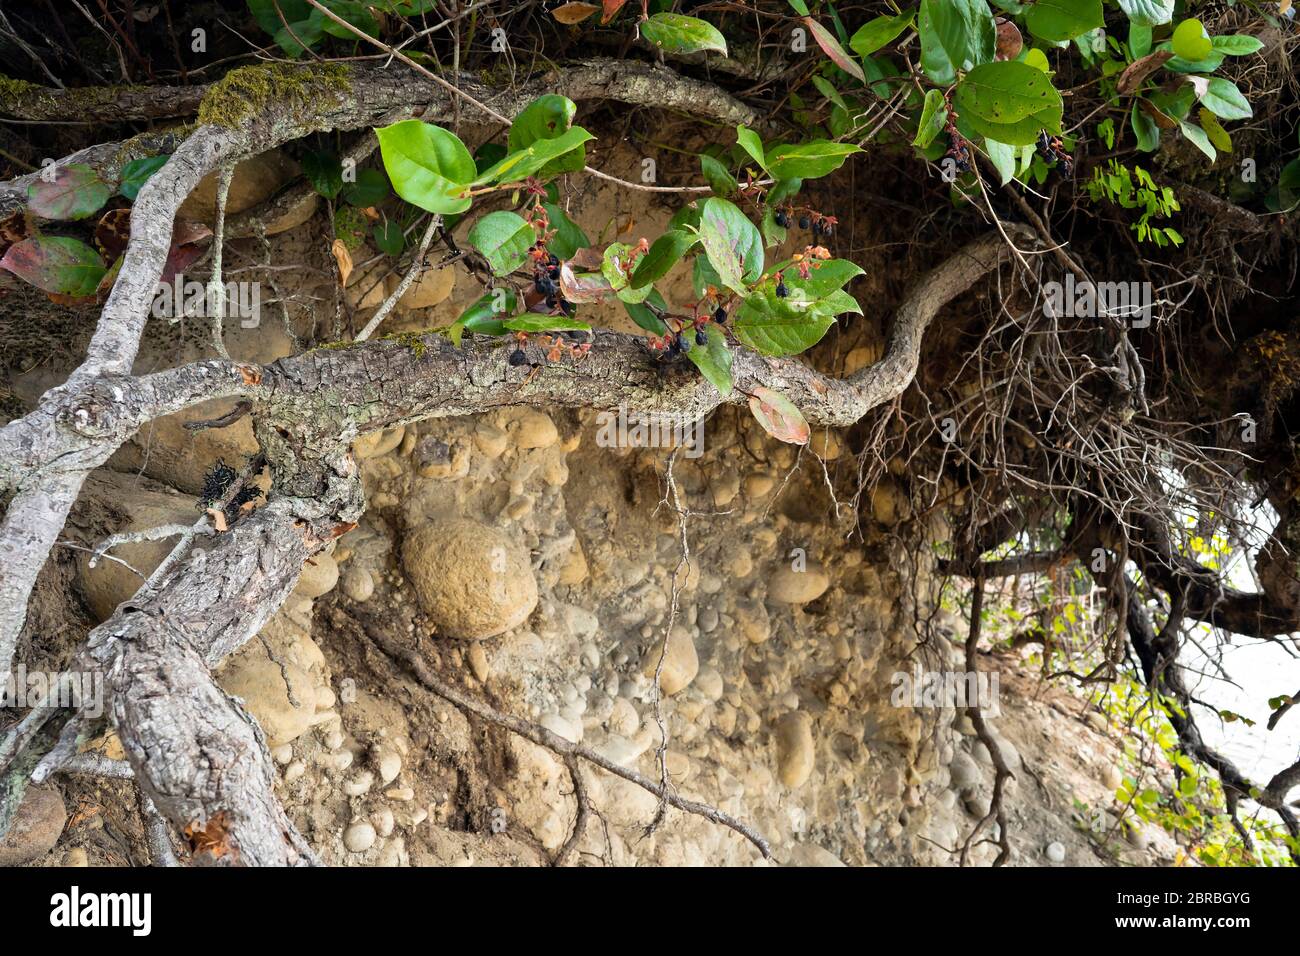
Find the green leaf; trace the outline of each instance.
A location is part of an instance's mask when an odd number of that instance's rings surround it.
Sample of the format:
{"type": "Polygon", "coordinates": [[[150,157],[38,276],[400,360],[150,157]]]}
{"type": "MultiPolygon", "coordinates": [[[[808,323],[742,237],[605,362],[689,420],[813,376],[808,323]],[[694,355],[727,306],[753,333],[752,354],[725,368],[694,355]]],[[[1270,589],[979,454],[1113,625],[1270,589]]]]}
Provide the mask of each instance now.
{"type": "Polygon", "coordinates": [[[276,30],[273,36],[276,43],[291,59],[298,59],[309,49],[317,44],[323,35],[322,16],[317,10],[311,10],[306,20],[290,21],[276,30]]]}
{"type": "Polygon", "coordinates": [[[342,196],[347,203],[362,208],[373,206],[383,201],[390,193],[388,179],[381,170],[370,168],[356,170],[356,179],[352,182],[345,182],[342,188],[342,196]]]}
{"type": "Polygon", "coordinates": [[[697,235],[681,230],[669,230],[655,240],[648,251],[638,262],[633,272],[630,284],[636,287],[644,287],[663,277],[700,240],[697,235]]]}
{"type": "Polygon", "coordinates": [[[1025,16],[1028,29],[1035,36],[1050,42],[1063,42],[1083,35],[1096,28],[1103,26],[1104,22],[1101,0],[1037,0],[1028,10],[1025,16]]]}
{"type": "Polygon", "coordinates": [[[754,160],[760,168],[766,169],[766,159],[761,139],[755,132],[742,125],[737,127],[737,142],[754,160]]]}
{"type": "Polygon", "coordinates": [[[774,147],[766,156],[768,172],[776,179],[798,178],[804,180],[822,177],[839,168],[849,155],[863,151],[853,144],[831,142],[826,140],[815,140],[795,145],[774,147]]]}
{"type": "Polygon", "coordinates": [[[707,200],[703,206],[699,233],[706,255],[722,283],[741,295],[747,293],[746,281],[752,281],[761,275],[764,261],[763,242],[760,232],[741,210],[728,200],[715,197],[707,200]]]}
{"type": "MultiPolygon", "coordinates": [[[[856,277],[864,274],[864,270],[851,260],[841,259],[822,260],[811,268],[807,278],[803,278],[795,271],[785,271],[785,281],[789,294],[783,302],[792,306],[800,306],[804,303],[812,304],[837,292],[856,277]]],[[[769,269],[769,274],[790,269],[792,262],[788,260],[769,269]]],[[[855,311],[861,314],[861,309],[850,296],[851,304],[840,311],[855,311]]]]}
{"type": "Polygon", "coordinates": [[[336,198],[343,186],[341,164],[338,156],[331,152],[312,150],[303,155],[301,163],[304,174],[318,194],[329,199],[336,198]]]}
{"type": "Polygon", "coordinates": [[[710,322],[704,329],[708,343],[703,347],[696,345],[686,354],[705,377],[718,391],[724,397],[730,394],[732,387],[731,369],[733,356],[727,344],[725,333],[714,324],[710,322]]]}
{"type": "Polygon", "coordinates": [[[567,214],[557,203],[544,202],[543,206],[547,214],[550,227],[555,233],[548,246],[550,252],[563,260],[571,258],[578,249],[590,246],[590,241],[585,233],[567,214]]]}
{"type": "Polygon", "coordinates": [[[513,290],[503,289],[498,296],[497,291],[490,291],[471,304],[458,318],[448,330],[448,338],[459,348],[463,332],[469,332],[492,335],[503,335],[506,331],[504,316],[512,314],[517,307],[517,299],[513,290]]]}
{"type": "Polygon", "coordinates": [[[568,169],[575,161],[570,154],[575,154],[583,162],[575,168],[585,166],[585,142],[594,137],[582,127],[573,127],[556,137],[539,139],[520,150],[514,151],[475,178],[473,184],[497,183],[513,180],[518,180],[534,175],[546,177],[568,169]]]}
{"type": "Polygon", "coordinates": [[[1209,79],[1205,92],[1201,94],[1200,99],[1203,106],[1219,118],[1229,120],[1239,120],[1249,118],[1254,114],[1250,104],[1232,81],[1221,77],[1209,79]]]}
{"type": "Polygon", "coordinates": [[[661,335],[667,332],[667,326],[649,306],[652,306],[662,312],[667,310],[667,304],[657,291],[652,291],[643,303],[632,303],[624,302],[625,309],[633,320],[639,327],[657,335],[661,335]]]}
{"type": "Polygon", "coordinates": [[[1131,23],[1128,37],[1129,53],[1134,61],[1140,60],[1151,51],[1152,41],[1152,31],[1150,27],[1131,23]]]}
{"type": "Polygon", "coordinates": [[[700,160],[703,174],[705,179],[715,194],[724,197],[734,194],[738,188],[738,183],[723,164],[716,159],[706,154],[700,154],[700,160]]]}
{"type": "Polygon", "coordinates": [[[439,127],[417,120],[407,120],[376,130],[384,165],[395,190],[402,199],[430,212],[445,214],[464,212],[471,204],[471,199],[465,195],[467,185],[475,178],[476,168],[473,158],[457,136],[439,127]]]}
{"type": "Polygon", "coordinates": [[[1019,146],[1034,144],[1040,130],[1045,129],[1054,134],[1061,133],[1062,100],[1046,75],[1038,69],[1016,61],[1005,61],[980,65],[964,77],[954,93],[953,104],[963,126],[967,125],[976,132],[1002,143],[1019,146]]]}
{"type": "Polygon", "coordinates": [[[247,0],[247,5],[254,18],[263,31],[273,37],[282,27],[281,12],[286,22],[293,23],[307,19],[313,9],[305,0],[247,0]]]}
{"type": "Polygon", "coordinates": [[[1257,37],[1246,35],[1236,34],[1232,35],[1213,37],[1211,41],[1213,50],[1227,55],[1238,56],[1252,55],[1263,48],[1263,43],[1257,37]]]}
{"type": "Polygon", "coordinates": [[[94,295],[107,270],[99,254],[91,247],[75,239],[64,237],[34,236],[12,244],[0,260],[0,266],[44,292],[82,297],[94,295]]]}
{"type": "Polygon", "coordinates": [[[1146,27],[1159,26],[1170,22],[1174,11],[1175,0],[1117,0],[1119,7],[1126,13],[1133,24],[1146,27]]]}
{"type": "MultiPolygon", "coordinates": [[[[993,61],[996,50],[996,29],[993,17],[986,0],[929,0],[929,16],[932,28],[950,63],[958,69],[968,71],[981,64],[993,61]]],[[[1048,3],[1054,0],[1041,0],[1048,3]]]]}
{"type": "Polygon", "coordinates": [[[769,206],[777,204],[798,194],[802,190],[803,180],[799,178],[781,179],[774,183],[767,194],[766,201],[769,206]]]}
{"type": "Polygon", "coordinates": [[[497,276],[506,275],[523,265],[527,258],[528,252],[537,239],[532,226],[517,214],[509,211],[496,211],[488,214],[477,221],[467,236],[468,241],[486,257],[497,276]]]}
{"type": "Polygon", "coordinates": [[[147,180],[166,163],[170,157],[169,153],[157,156],[148,157],[131,161],[122,166],[119,193],[129,200],[133,201],[137,198],[139,191],[147,180]]]}
{"type": "Polygon", "coordinates": [[[943,129],[947,120],[948,113],[942,92],[937,89],[929,89],[926,94],[916,136],[912,144],[922,150],[930,145],[943,129]]]}
{"type": "Polygon", "coordinates": [[[526,313],[504,323],[505,328],[512,331],[536,332],[553,331],[587,331],[591,329],[590,323],[560,315],[546,315],[538,313],[526,313]]]}
{"type": "Polygon", "coordinates": [[[666,52],[677,53],[689,53],[704,50],[713,50],[727,56],[727,46],[722,34],[712,25],[701,19],[672,13],[656,13],[640,24],[641,35],[648,41],[666,52]]]}
{"type": "Polygon", "coordinates": [[[921,48],[921,65],[928,79],[935,84],[946,85],[953,82],[956,75],[954,67],[934,27],[932,12],[933,7],[941,4],[943,0],[921,0],[918,17],[918,31],[921,48]]]}
{"type": "Polygon", "coordinates": [[[1216,162],[1217,156],[1216,151],[1205,132],[1199,127],[1194,124],[1180,119],[1179,127],[1186,138],[1210,159],[1211,163],[1216,162]]]}
{"type": "Polygon", "coordinates": [[[1045,74],[1049,74],[1052,72],[1048,61],[1043,51],[1037,48],[1030,48],[1026,54],[1023,63],[1039,70],[1045,74]]]}
{"type": "MultiPolygon", "coordinates": [[[[569,98],[556,94],[546,94],[536,99],[517,116],[511,126],[508,137],[509,152],[522,151],[541,140],[556,139],[571,130],[576,111],[576,104],[569,98]]],[[[542,169],[540,175],[548,177],[582,169],[585,165],[585,148],[578,150],[566,151],[542,169]]]]}
{"type": "Polygon", "coordinates": [[[1017,163],[1015,147],[992,140],[986,137],[984,143],[986,153],[999,173],[1000,179],[1000,185],[1004,185],[1014,178],[1017,163]]]}
{"type": "Polygon", "coordinates": [[[844,49],[836,37],[814,18],[806,16],[802,20],[812,32],[814,39],[835,65],[855,78],[862,83],[866,83],[866,77],[861,68],[844,49]]]}
{"type": "Polygon", "coordinates": [[[84,164],[58,164],[51,182],[44,179],[45,168],[27,187],[28,211],[44,219],[67,221],[83,219],[98,211],[111,196],[111,189],[91,166],[84,164]]]}
{"type": "Polygon", "coordinates": [[[1213,47],[1205,28],[1199,19],[1190,18],[1181,22],[1174,31],[1171,40],[1172,48],[1177,56],[1189,61],[1199,61],[1211,54],[1213,47]]]}
{"type": "Polygon", "coordinates": [[[795,308],[775,296],[770,284],[746,297],[737,311],[733,329],[739,341],[765,355],[780,356],[799,354],[817,343],[834,323],[834,317],[818,311],[805,304],[804,308],[795,308]]]}
{"type": "Polygon", "coordinates": [[[896,16],[879,16],[860,27],[853,35],[849,42],[850,47],[861,57],[865,59],[897,38],[913,22],[914,14],[907,13],[896,16]]]}
{"type": "Polygon", "coordinates": [[[399,224],[391,219],[374,227],[373,235],[376,247],[381,251],[390,256],[395,258],[401,254],[405,247],[405,236],[399,224]]]}

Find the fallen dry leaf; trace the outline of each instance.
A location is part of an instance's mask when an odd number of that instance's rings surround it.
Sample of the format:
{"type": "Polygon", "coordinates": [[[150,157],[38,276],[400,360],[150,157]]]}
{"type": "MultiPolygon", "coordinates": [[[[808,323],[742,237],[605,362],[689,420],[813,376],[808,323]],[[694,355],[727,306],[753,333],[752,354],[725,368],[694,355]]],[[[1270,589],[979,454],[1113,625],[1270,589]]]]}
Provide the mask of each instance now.
{"type": "Polygon", "coordinates": [[[580,22],[599,12],[601,8],[589,3],[577,2],[568,2],[552,10],[553,17],[562,24],[572,25],[580,22]]]}
{"type": "Polygon", "coordinates": [[[346,246],[341,239],[335,239],[332,244],[331,251],[337,263],[341,280],[341,285],[346,286],[353,269],[353,260],[346,246]]]}

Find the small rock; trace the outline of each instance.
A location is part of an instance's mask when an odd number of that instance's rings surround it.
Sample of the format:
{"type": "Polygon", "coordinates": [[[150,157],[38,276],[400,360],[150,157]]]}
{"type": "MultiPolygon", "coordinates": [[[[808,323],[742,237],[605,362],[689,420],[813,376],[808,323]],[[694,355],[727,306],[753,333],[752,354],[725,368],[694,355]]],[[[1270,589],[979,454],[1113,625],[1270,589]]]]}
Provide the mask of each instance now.
{"type": "Polygon", "coordinates": [[[362,568],[353,568],[344,575],[342,583],[342,589],[345,595],[351,600],[358,603],[366,602],[374,593],[374,581],[370,572],[362,568]]]}
{"type": "Polygon", "coordinates": [[[975,761],[963,751],[957,751],[949,767],[952,788],[961,791],[975,786],[981,781],[981,774],[975,761]]]}
{"type": "Polygon", "coordinates": [[[630,738],[635,735],[640,725],[640,719],[634,705],[627,698],[619,697],[614,699],[609,716],[606,721],[606,727],[611,733],[630,738]]]}
{"type": "Polygon", "coordinates": [[[486,421],[480,421],[475,428],[474,439],[475,445],[484,456],[490,459],[498,458],[506,449],[509,437],[505,431],[486,421]]]}
{"type": "Polygon", "coordinates": [[[784,565],[768,580],[768,598],[774,601],[799,605],[805,604],[821,596],[829,587],[829,580],[821,565],[815,562],[809,562],[804,570],[800,571],[784,565]]]}
{"type": "Polygon", "coordinates": [[[489,667],[486,654],[481,644],[475,643],[470,646],[466,656],[471,671],[480,683],[485,683],[489,675],[489,667]]]}
{"type": "Polygon", "coordinates": [[[783,784],[792,789],[800,787],[810,776],[814,766],[815,755],[811,717],[805,712],[797,711],[785,715],[777,722],[776,735],[778,758],[778,776],[783,784]]]}
{"type": "Polygon", "coordinates": [[[377,754],[376,764],[379,774],[381,784],[386,785],[392,782],[400,775],[402,768],[401,756],[394,750],[384,749],[377,754]]]}
{"type": "Polygon", "coordinates": [[[62,832],[67,819],[66,808],[58,791],[45,787],[30,787],[19,805],[7,835],[0,843],[0,867],[10,867],[29,862],[43,856],[55,846],[62,832]]]}
{"type": "Polygon", "coordinates": [[[742,599],[737,602],[734,611],[737,627],[746,640],[752,644],[760,644],[765,642],[771,637],[771,622],[766,608],[756,600],[742,599]]]}
{"type": "Polygon", "coordinates": [[[1063,863],[1066,858],[1066,851],[1064,845],[1057,841],[1053,841],[1046,846],[1045,853],[1048,860],[1054,863],[1063,863]]]}
{"type": "Polygon", "coordinates": [[[338,565],[332,556],[322,551],[308,560],[293,591],[301,596],[313,599],[322,596],[332,590],[338,582],[339,574],[338,565]]]}
{"type": "Polygon", "coordinates": [[[377,835],[375,827],[369,822],[363,820],[351,824],[345,831],[343,837],[344,845],[350,852],[359,853],[367,851],[374,845],[377,835]]]}
{"type": "Polygon", "coordinates": [[[663,656],[663,665],[660,674],[660,686],[664,695],[670,696],[681,691],[695,679],[699,668],[699,661],[693,638],[685,627],[677,624],[669,635],[666,654],[664,654],[664,641],[660,640],[647,654],[643,662],[642,672],[648,677],[653,677],[658,669],[661,656],[663,656]]]}
{"type": "Polygon", "coordinates": [[[558,440],[558,432],[552,420],[545,413],[534,410],[527,410],[514,422],[513,435],[516,446],[522,449],[548,448],[558,440]]]}

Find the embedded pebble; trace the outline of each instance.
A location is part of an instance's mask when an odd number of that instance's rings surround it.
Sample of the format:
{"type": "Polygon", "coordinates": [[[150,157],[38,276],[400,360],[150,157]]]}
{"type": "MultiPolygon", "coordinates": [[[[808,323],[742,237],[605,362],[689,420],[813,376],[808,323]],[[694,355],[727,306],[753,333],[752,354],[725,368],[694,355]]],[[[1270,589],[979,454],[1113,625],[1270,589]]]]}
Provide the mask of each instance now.
{"type": "Polygon", "coordinates": [[[374,845],[377,835],[375,827],[369,821],[357,821],[349,826],[345,831],[343,837],[344,845],[350,852],[359,853],[367,851],[374,845]]]}

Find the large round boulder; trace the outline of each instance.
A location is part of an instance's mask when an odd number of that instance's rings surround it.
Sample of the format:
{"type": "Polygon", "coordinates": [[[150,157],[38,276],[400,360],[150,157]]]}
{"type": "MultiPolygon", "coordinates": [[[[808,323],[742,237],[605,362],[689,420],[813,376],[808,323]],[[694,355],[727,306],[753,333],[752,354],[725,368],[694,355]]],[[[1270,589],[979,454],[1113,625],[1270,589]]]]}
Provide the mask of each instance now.
{"type": "Polygon", "coordinates": [[[493,527],[468,519],[456,517],[431,521],[408,534],[403,546],[403,564],[423,610],[442,635],[479,640],[498,635],[525,622],[538,602],[538,589],[527,551],[517,541],[493,527]]]}

